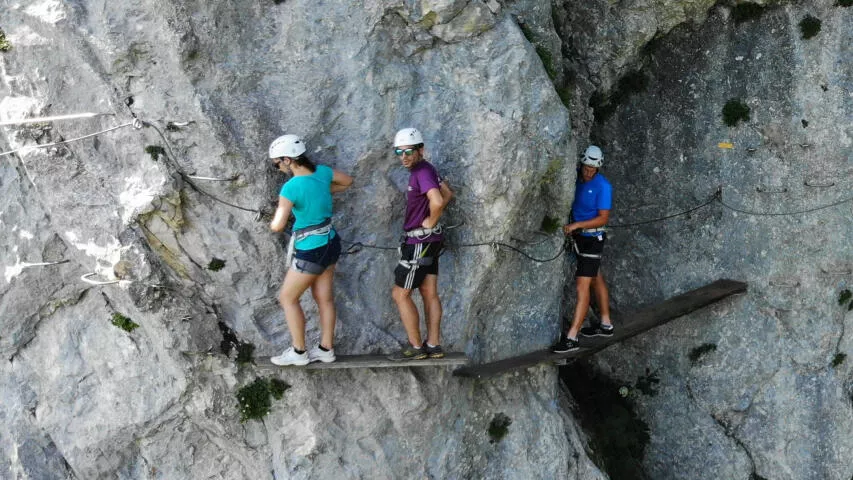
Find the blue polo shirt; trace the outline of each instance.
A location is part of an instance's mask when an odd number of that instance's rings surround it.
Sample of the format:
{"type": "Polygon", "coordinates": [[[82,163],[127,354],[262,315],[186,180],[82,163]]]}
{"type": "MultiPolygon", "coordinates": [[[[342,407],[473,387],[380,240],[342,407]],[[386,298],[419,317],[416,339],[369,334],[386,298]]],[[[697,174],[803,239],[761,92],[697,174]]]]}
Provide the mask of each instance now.
{"type": "MultiPolygon", "coordinates": [[[[612,207],[612,188],[610,184],[603,175],[597,173],[589,182],[583,182],[580,174],[576,184],[574,201],[572,207],[572,217],[575,222],[590,220],[598,216],[599,210],[610,210],[612,207]]],[[[588,233],[582,235],[595,236],[599,234],[588,233]]]]}

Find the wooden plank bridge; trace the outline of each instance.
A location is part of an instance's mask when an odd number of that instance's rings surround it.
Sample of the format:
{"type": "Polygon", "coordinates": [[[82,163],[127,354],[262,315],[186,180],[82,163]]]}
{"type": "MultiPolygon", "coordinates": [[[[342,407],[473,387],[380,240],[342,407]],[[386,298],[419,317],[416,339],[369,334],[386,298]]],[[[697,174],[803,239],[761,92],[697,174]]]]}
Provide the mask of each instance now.
{"type": "Polygon", "coordinates": [[[484,364],[464,366],[455,370],[452,374],[462,377],[482,379],[544,363],[565,364],[569,361],[588,356],[616,343],[620,342],[730,296],[747,291],[747,283],[730,280],[718,280],[710,284],[684,293],[619,319],[614,334],[610,337],[581,337],[581,349],[558,355],[547,349],[484,364]]]}
{"type": "Polygon", "coordinates": [[[367,368],[417,367],[458,366],[467,364],[468,360],[464,353],[458,352],[447,352],[443,358],[399,361],[389,360],[386,355],[338,355],[335,362],[328,363],[316,362],[303,366],[280,366],[272,364],[269,357],[259,357],[254,359],[257,367],[264,369],[271,369],[294,368],[313,370],[338,369],[367,368]]]}
{"type": "Polygon", "coordinates": [[[562,354],[554,354],[547,349],[480,365],[468,365],[468,359],[463,352],[451,352],[438,359],[391,361],[384,355],[338,355],[335,362],[327,363],[317,362],[302,366],[278,366],[271,363],[269,357],[259,357],[254,359],[257,367],[264,370],[295,368],[311,370],[373,368],[427,367],[448,366],[459,367],[452,373],[456,376],[481,379],[543,363],[564,364],[569,361],[590,355],[607,347],[723,299],[734,294],[746,292],[747,287],[746,283],[730,280],[719,280],[700,288],[686,292],[655,305],[618,319],[617,329],[612,337],[582,338],[580,350],[562,354]]]}

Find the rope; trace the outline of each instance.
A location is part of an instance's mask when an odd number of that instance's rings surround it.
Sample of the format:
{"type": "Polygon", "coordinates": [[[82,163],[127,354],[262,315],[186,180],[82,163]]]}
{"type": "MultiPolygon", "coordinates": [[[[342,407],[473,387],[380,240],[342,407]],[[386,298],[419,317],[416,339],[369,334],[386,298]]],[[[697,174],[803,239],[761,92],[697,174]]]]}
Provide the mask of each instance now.
{"type": "Polygon", "coordinates": [[[706,201],[699,205],[683,211],[658,218],[638,222],[632,223],[613,225],[606,226],[608,228],[623,228],[654,223],[665,220],[688,214],[709,205],[719,198],[719,191],[706,201]]]}
{"type": "Polygon", "coordinates": [[[58,261],[50,262],[26,263],[23,263],[19,266],[23,269],[35,267],[51,266],[56,265],[62,264],[71,262],[68,260],[62,260],[58,261]]]}
{"type": "Polygon", "coordinates": [[[87,118],[91,118],[99,116],[112,116],[112,113],[99,113],[86,112],[82,113],[43,117],[38,117],[34,118],[0,121],[0,126],[6,126],[22,124],[37,123],[42,123],[74,119],[87,118]]]}
{"type": "MultiPolygon", "coordinates": [[[[550,262],[557,259],[564,253],[566,245],[568,241],[568,237],[566,237],[558,253],[552,257],[543,259],[537,258],[512,245],[502,242],[495,241],[489,242],[484,242],[455,244],[449,243],[444,245],[448,248],[469,248],[485,246],[498,247],[503,247],[513,251],[535,262],[544,263],[550,262]]],[[[368,244],[361,242],[351,242],[341,238],[342,242],[351,246],[347,250],[342,253],[347,254],[354,254],[359,252],[363,248],[382,250],[398,250],[397,246],[387,246],[372,244],[368,244]]]]}
{"type": "Polygon", "coordinates": [[[209,177],[193,175],[185,175],[190,179],[206,181],[223,182],[229,182],[236,181],[239,175],[234,175],[230,177],[225,178],[217,177],[209,177]]]}
{"type": "Polygon", "coordinates": [[[798,211],[784,212],[761,212],[751,211],[730,205],[724,202],[721,195],[717,198],[721,205],[733,211],[749,215],[758,216],[783,216],[798,215],[817,211],[837,206],[848,202],[853,201],[853,196],[825,205],[798,211]]]}
{"type": "MultiPolygon", "coordinates": [[[[170,143],[161,130],[152,123],[135,118],[130,122],[82,136],[47,144],[27,146],[0,153],[0,157],[19,152],[62,145],[92,137],[130,126],[139,129],[146,127],[154,129],[165,144],[168,151],[166,157],[175,169],[176,173],[195,191],[220,203],[244,211],[255,213],[258,220],[263,214],[262,210],[245,207],[228,202],[198,187],[192,180],[217,181],[234,181],[236,176],[228,178],[205,177],[186,174],[181,169],[170,143]]],[[[705,207],[716,201],[729,210],[744,214],[758,216],[784,216],[805,214],[837,206],[852,201],[853,197],[846,198],[829,204],[803,210],[784,212],[761,212],[745,209],[728,204],[722,199],[722,186],[708,200],[694,207],[665,216],[642,221],[608,226],[607,228],[624,228],[649,224],[667,220],[688,214],[705,207]]],[[[558,253],[551,257],[544,259],[537,258],[512,245],[499,241],[455,244],[447,244],[447,248],[471,248],[484,246],[501,247],[511,250],[533,261],[544,263],[555,260],[564,254],[568,238],[566,237],[558,253]]],[[[88,118],[114,114],[107,114],[84,112],[84,113],[16,120],[0,122],[0,126],[88,118]]],[[[383,250],[396,250],[397,246],[385,246],[360,242],[341,240],[349,246],[343,254],[355,254],[363,248],[383,250]]],[[[85,282],[97,285],[105,285],[119,283],[119,281],[99,282],[87,279],[94,273],[81,277],[85,282]]],[[[38,266],[53,265],[61,262],[54,263],[32,264],[28,266],[38,266]]],[[[807,186],[833,186],[834,182],[828,185],[816,185],[803,182],[807,186]]],[[[459,227],[461,223],[445,228],[449,229],[459,227]]],[[[177,127],[183,124],[171,123],[177,127]]],[[[531,245],[539,245],[541,241],[531,245]]]]}
{"type": "Polygon", "coordinates": [[[27,146],[12,150],[0,153],[0,157],[18,152],[50,147],[65,144],[76,141],[92,137],[130,126],[134,126],[134,128],[141,128],[141,123],[135,119],[133,121],[94,133],[78,137],[53,143],[27,146]]]}
{"type": "Polygon", "coordinates": [[[456,244],[448,244],[447,246],[451,248],[462,248],[486,246],[499,247],[506,248],[517,253],[530,260],[540,263],[547,263],[557,259],[564,254],[569,237],[566,236],[557,254],[551,257],[543,259],[537,258],[514,246],[501,242],[487,242],[456,244]]]}
{"type": "Polygon", "coordinates": [[[166,156],[174,166],[179,176],[195,191],[210,198],[215,201],[234,208],[245,211],[255,213],[259,216],[262,215],[262,211],[237,205],[223,200],[199,187],[193,182],[191,177],[183,172],[177,162],[176,157],[170,143],[160,129],[151,123],[146,121],[141,121],[142,126],[154,129],[166,145],[168,152],[166,156]]]}

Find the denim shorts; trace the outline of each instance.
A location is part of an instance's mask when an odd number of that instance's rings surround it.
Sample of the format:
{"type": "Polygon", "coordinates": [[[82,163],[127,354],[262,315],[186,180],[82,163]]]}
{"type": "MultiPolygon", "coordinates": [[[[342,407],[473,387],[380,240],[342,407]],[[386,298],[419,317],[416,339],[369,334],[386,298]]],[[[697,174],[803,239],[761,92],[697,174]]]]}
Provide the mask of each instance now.
{"type": "Polygon", "coordinates": [[[318,265],[324,269],[336,263],[340,256],[342,249],[340,236],[336,234],[327,244],[313,249],[305,250],[296,249],[294,256],[294,268],[298,271],[305,273],[307,269],[300,267],[300,260],[308,262],[318,265]]]}

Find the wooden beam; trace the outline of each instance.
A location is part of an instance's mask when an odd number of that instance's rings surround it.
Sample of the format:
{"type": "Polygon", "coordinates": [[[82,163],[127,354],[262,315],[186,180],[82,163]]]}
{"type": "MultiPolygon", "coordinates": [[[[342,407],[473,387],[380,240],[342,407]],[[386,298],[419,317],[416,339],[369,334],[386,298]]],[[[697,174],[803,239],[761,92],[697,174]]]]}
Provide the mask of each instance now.
{"type": "Polygon", "coordinates": [[[387,359],[387,355],[338,355],[335,362],[328,363],[316,362],[303,366],[280,366],[272,364],[269,357],[258,357],[254,359],[256,366],[261,369],[304,369],[311,370],[344,369],[419,367],[454,366],[466,365],[469,361],[463,352],[449,352],[443,358],[431,359],[395,361],[387,359]]]}
{"type": "Polygon", "coordinates": [[[591,355],[613,344],[620,342],[730,296],[747,290],[747,283],[731,280],[719,280],[697,289],[686,292],[655,305],[617,319],[615,334],[609,337],[580,338],[581,349],[563,354],[552,353],[549,349],[541,350],[518,356],[483,364],[466,366],[457,369],[452,373],[456,376],[481,379],[543,363],[565,364],[573,360],[591,355]]]}

